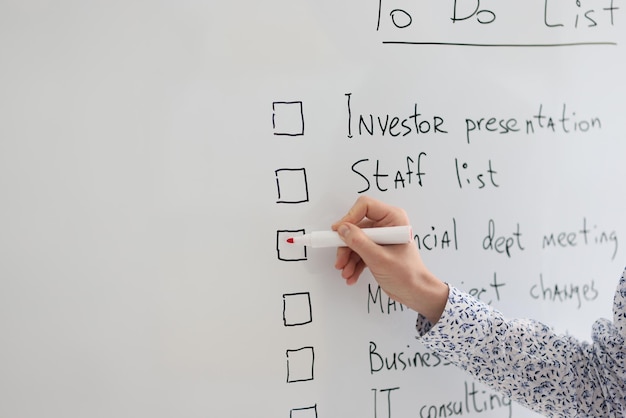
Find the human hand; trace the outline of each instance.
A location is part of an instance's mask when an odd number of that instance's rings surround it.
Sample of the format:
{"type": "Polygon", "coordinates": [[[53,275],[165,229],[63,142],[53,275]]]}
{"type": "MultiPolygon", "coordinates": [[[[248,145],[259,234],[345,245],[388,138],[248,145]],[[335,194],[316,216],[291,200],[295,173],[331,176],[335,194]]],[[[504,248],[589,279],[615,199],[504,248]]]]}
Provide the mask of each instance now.
{"type": "Polygon", "coordinates": [[[370,269],[371,273],[384,291],[393,299],[423,314],[433,323],[437,322],[445,306],[448,294],[448,286],[430,273],[424,264],[415,243],[392,245],[377,245],[362,232],[361,228],[381,227],[409,225],[409,218],[404,210],[366,196],[361,196],[345,216],[331,227],[339,233],[347,246],[338,248],[335,265],[349,285],[356,283],[366,267],[370,269]]]}

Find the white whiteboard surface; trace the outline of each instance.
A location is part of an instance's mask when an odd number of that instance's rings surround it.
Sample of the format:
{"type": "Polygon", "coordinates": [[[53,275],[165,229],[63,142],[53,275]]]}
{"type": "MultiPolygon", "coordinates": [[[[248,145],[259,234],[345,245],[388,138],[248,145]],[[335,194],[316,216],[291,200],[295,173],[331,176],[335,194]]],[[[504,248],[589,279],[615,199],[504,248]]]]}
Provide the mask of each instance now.
{"type": "Polygon", "coordinates": [[[408,209],[427,265],[441,278],[480,297],[512,317],[532,317],[586,340],[595,318],[611,317],[612,296],[626,258],[626,163],[625,73],[626,5],[619,0],[574,1],[416,0],[214,2],[194,0],[81,2],[77,1],[11,0],[0,4],[0,417],[182,417],[387,418],[456,416],[521,418],[536,416],[429,353],[415,338],[415,314],[378,296],[370,275],[348,288],[334,269],[334,249],[295,251],[281,245],[284,235],[330,227],[364,193],[408,209]]]}

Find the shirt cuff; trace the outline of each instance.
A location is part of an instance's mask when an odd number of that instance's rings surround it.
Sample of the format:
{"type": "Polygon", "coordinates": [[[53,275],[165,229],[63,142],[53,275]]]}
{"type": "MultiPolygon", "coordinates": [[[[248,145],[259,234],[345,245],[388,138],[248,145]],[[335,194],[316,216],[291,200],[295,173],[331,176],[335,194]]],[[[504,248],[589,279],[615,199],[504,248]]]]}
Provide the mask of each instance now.
{"type": "Polygon", "coordinates": [[[454,313],[456,304],[458,303],[460,291],[453,286],[449,286],[449,292],[447,301],[443,312],[439,320],[436,324],[431,323],[426,317],[418,313],[416,328],[418,334],[418,338],[422,338],[431,332],[434,334],[438,333],[442,329],[441,325],[450,323],[450,316],[454,313]],[[433,325],[438,325],[434,331],[433,329],[433,325]]]}
{"type": "Polygon", "coordinates": [[[418,314],[416,325],[418,336],[423,342],[429,346],[450,345],[448,344],[464,336],[472,336],[476,337],[482,333],[481,326],[492,319],[494,314],[492,307],[464,292],[452,286],[449,286],[449,293],[447,302],[443,312],[438,322],[433,324],[422,315],[418,314]]]}

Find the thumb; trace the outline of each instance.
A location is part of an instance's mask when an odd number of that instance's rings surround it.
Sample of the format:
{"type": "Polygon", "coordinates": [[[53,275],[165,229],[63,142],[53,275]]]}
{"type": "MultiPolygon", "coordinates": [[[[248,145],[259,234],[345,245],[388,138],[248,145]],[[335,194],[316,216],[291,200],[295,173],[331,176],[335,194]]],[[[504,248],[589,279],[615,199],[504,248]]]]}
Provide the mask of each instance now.
{"type": "Polygon", "coordinates": [[[348,247],[358,254],[367,265],[369,265],[370,261],[375,259],[376,255],[381,249],[379,245],[374,242],[367,236],[363,232],[358,226],[348,223],[342,223],[337,229],[338,234],[348,247]]]}

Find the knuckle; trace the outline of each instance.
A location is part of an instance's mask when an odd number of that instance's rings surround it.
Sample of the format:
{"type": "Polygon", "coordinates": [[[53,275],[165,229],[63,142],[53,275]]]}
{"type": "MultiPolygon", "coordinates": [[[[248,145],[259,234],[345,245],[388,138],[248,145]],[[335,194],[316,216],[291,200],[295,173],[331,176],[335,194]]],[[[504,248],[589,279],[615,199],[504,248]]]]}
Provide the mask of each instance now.
{"type": "Polygon", "coordinates": [[[353,246],[357,247],[361,247],[364,243],[365,241],[363,237],[359,235],[360,236],[351,236],[349,239],[349,243],[353,246]]]}

